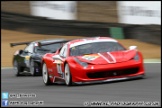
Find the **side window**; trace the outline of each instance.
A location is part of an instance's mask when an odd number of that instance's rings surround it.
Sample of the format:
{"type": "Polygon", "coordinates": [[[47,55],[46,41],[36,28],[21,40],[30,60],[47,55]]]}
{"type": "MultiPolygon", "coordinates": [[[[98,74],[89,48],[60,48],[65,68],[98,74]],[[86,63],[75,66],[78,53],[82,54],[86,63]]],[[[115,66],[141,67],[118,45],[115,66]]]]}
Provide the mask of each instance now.
{"type": "Polygon", "coordinates": [[[67,57],[67,45],[63,46],[59,54],[61,57],[67,57]]]}
{"type": "Polygon", "coordinates": [[[26,51],[33,53],[33,46],[34,48],[33,43],[32,43],[26,47],[25,50],[26,51]]]}

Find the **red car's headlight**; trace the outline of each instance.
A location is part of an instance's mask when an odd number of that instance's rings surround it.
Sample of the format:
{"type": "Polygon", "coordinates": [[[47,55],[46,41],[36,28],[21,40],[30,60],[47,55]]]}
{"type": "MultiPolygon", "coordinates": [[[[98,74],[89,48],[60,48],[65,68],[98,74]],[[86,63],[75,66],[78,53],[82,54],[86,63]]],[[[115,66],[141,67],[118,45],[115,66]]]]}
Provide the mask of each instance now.
{"type": "Polygon", "coordinates": [[[86,67],[89,65],[85,62],[80,61],[78,58],[74,58],[75,61],[81,65],[81,66],[86,67]]]}
{"type": "Polygon", "coordinates": [[[134,55],[134,60],[138,61],[139,59],[139,54],[137,52],[135,56],[134,55]]]}

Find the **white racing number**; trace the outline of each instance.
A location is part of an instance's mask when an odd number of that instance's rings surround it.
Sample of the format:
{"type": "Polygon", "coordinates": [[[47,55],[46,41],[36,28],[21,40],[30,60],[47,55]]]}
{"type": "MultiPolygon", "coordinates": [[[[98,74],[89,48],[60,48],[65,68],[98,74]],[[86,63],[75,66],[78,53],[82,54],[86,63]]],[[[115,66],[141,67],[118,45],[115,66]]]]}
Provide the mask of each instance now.
{"type": "Polygon", "coordinates": [[[55,63],[57,68],[57,72],[62,75],[63,74],[61,66],[63,62],[60,60],[56,59],[53,63],[55,63]]]}
{"type": "Polygon", "coordinates": [[[60,51],[59,55],[58,60],[55,61],[57,65],[57,72],[62,75],[60,76],[63,77],[64,76],[62,71],[63,61],[64,63],[64,58],[66,58],[67,54],[67,45],[68,44],[64,45],[60,51]]]}
{"type": "Polygon", "coordinates": [[[57,72],[60,74],[62,74],[61,64],[57,64],[57,72]]]}

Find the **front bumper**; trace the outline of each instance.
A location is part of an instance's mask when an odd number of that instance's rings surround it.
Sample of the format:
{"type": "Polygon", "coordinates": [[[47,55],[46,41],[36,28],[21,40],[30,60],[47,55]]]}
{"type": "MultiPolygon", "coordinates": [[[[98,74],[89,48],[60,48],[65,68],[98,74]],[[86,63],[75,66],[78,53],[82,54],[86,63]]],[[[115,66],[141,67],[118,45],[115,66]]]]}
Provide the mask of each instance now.
{"type": "Polygon", "coordinates": [[[117,80],[130,79],[136,77],[141,77],[141,75],[144,75],[144,67],[142,62],[138,61],[139,62],[132,60],[129,61],[120,63],[113,64],[101,65],[90,65],[86,68],[85,68],[81,66],[77,65],[77,68],[76,65],[72,65],[71,64],[70,69],[72,76],[72,82],[95,82],[102,81],[106,82],[108,81],[117,80]],[[127,68],[129,71],[126,72],[126,74],[121,74],[120,70],[126,70],[127,68]],[[136,72],[131,72],[133,70],[129,70],[130,69],[135,69],[133,68],[138,68],[136,72]],[[113,76],[112,72],[114,71],[114,73],[116,70],[118,71],[116,76],[115,74],[113,76]],[[95,74],[93,78],[93,76],[91,77],[87,75],[90,74],[92,75],[95,74]],[[106,76],[100,74],[104,73],[102,74],[105,74],[106,72],[106,76]],[[110,73],[111,71],[111,75],[110,73]],[[130,71],[130,74],[129,72],[130,71]]]}

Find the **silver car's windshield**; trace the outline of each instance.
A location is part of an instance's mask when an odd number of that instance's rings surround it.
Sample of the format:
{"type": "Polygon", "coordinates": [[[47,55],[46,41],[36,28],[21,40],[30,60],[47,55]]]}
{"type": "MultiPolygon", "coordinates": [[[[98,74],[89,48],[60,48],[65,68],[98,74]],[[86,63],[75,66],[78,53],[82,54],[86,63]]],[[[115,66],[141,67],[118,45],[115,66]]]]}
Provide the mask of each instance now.
{"type": "Polygon", "coordinates": [[[37,53],[41,53],[54,52],[58,49],[64,44],[62,43],[53,43],[55,44],[51,44],[40,46],[36,46],[35,49],[36,54],[37,53]]]}

